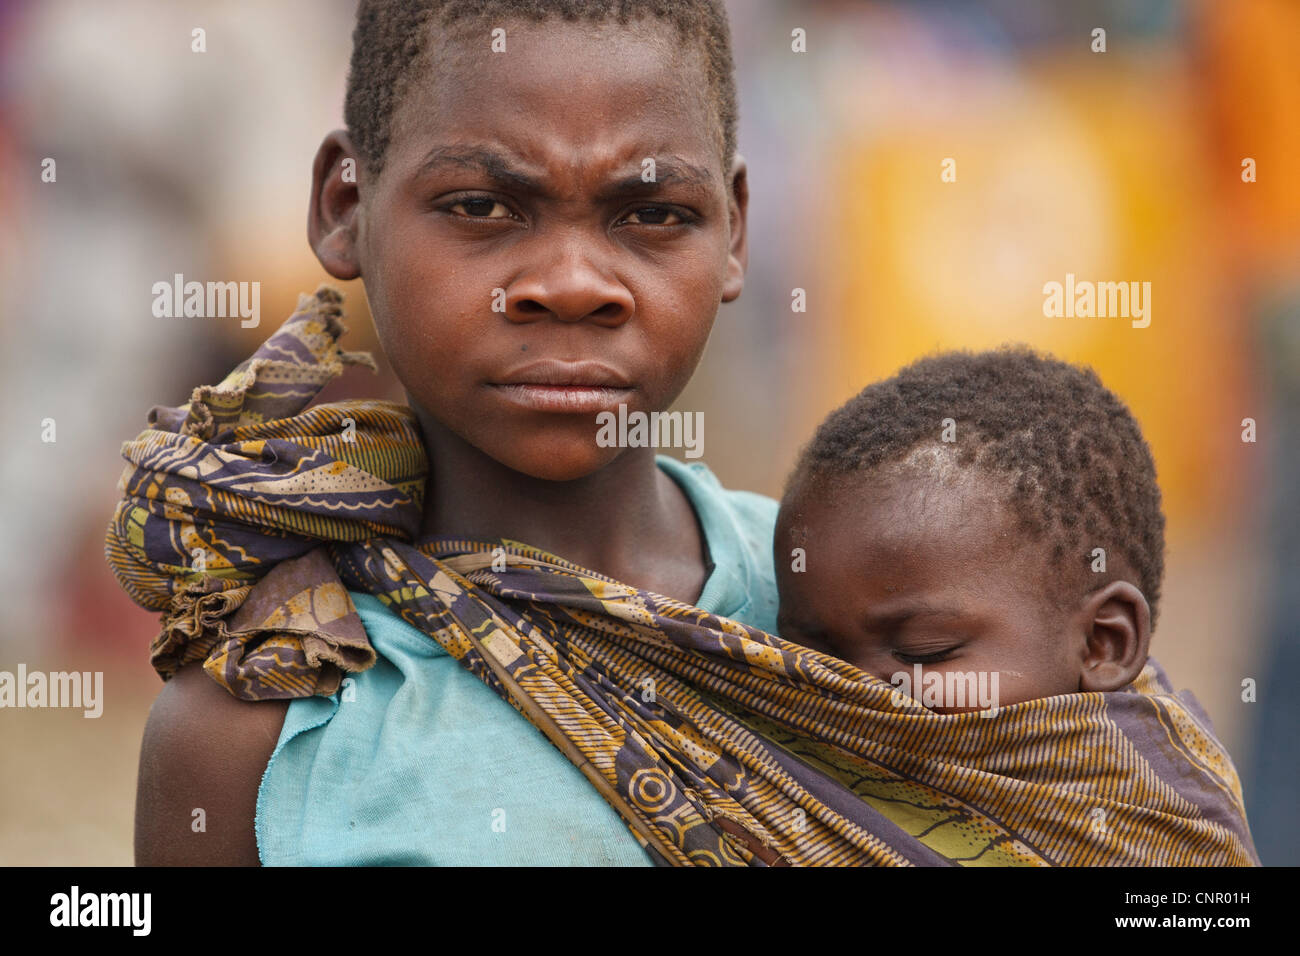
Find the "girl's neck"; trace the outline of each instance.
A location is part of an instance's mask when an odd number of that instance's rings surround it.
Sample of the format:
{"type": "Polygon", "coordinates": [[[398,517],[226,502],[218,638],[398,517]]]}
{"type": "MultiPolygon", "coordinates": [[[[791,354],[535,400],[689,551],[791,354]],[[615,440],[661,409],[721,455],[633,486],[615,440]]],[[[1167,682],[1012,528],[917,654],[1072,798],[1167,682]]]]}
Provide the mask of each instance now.
{"type": "Polygon", "coordinates": [[[429,467],[421,539],[436,536],[503,537],[526,543],[613,578],[690,603],[697,599],[705,581],[704,538],[693,508],[678,484],[657,466],[653,448],[629,448],[608,465],[582,478],[562,482],[536,478],[506,467],[437,423],[420,415],[429,467]]]}

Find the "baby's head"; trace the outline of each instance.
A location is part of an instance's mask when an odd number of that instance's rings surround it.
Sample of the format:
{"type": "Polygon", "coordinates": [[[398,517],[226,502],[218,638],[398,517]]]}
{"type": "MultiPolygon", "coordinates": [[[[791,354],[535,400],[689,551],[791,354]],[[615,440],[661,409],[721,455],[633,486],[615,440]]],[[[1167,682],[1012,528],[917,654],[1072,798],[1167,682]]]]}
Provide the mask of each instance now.
{"type": "Polygon", "coordinates": [[[1117,690],[1132,682],[1146,662],[1163,570],[1164,522],[1152,455],[1131,412],[1090,371],[1022,349],[980,353],[950,353],[917,361],[888,380],[872,385],[829,416],[802,453],[785,491],[777,521],[775,548],[782,637],[841,658],[886,681],[899,672],[997,674],[998,703],[1004,705],[1071,692],[1117,690]]]}

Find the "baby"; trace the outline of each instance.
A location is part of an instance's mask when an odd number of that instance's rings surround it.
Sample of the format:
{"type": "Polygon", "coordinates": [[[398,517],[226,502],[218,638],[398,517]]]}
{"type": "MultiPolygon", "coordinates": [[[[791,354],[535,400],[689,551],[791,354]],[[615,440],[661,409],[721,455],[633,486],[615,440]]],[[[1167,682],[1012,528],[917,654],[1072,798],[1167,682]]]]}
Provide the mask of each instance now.
{"type": "Polygon", "coordinates": [[[886,381],[871,385],[827,418],[803,452],[787,485],[777,519],[775,552],[780,604],[777,627],[782,638],[834,655],[894,685],[899,704],[909,696],[938,712],[997,711],[997,707],[1066,693],[1121,690],[1132,682],[1146,664],[1163,571],[1164,521],[1152,455],[1132,414],[1093,372],[1019,348],[980,353],[950,353],[917,361],[886,381]]]}

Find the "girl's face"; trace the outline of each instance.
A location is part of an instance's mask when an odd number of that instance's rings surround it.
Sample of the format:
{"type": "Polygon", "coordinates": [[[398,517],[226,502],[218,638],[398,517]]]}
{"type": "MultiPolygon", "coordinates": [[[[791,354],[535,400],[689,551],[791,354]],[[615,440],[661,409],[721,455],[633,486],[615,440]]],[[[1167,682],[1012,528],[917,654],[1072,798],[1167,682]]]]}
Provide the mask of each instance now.
{"type": "Polygon", "coordinates": [[[555,22],[506,22],[506,52],[492,53],[490,32],[461,32],[430,54],[437,67],[415,78],[393,118],[392,137],[381,176],[360,183],[361,204],[356,223],[357,260],[383,347],[421,419],[431,419],[505,466],[533,477],[567,481],[608,465],[622,450],[596,445],[596,413],[626,404],[629,411],[663,411],[680,394],[701,357],[718,305],[740,295],[745,260],[743,163],[734,181],[722,170],[716,120],[699,58],[682,47],[670,26],[646,20],[627,28],[555,22]]]}

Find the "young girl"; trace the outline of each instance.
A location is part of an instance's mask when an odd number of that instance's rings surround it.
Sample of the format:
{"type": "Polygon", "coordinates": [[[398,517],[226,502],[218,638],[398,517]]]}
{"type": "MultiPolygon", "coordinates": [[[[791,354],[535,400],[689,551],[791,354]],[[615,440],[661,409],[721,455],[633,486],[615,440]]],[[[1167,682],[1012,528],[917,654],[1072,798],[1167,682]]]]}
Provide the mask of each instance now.
{"type": "MultiPolygon", "coordinates": [[[[699,360],[719,305],[740,295],[746,260],[746,167],[735,151],[736,102],[726,17],[718,1],[642,4],[570,3],[576,22],[553,15],[561,5],[526,2],[367,2],[360,5],[346,104],[347,130],[327,135],[314,161],[309,237],[322,266],[339,280],[361,277],[385,352],[408,393],[410,412],[385,416],[372,460],[396,465],[387,482],[352,487],[376,512],[367,532],[404,530],[414,540],[509,537],[607,575],[769,632],[775,630],[775,588],[770,547],[776,503],[753,493],[725,491],[703,464],[684,466],[647,448],[600,448],[591,423],[600,410],[662,411],[680,394],[699,360]]],[[[152,710],[142,753],[136,834],[138,863],[368,862],[646,863],[638,841],[577,768],[488,686],[374,595],[352,592],[359,621],[342,598],[328,625],[359,624],[362,659],[379,663],[355,675],[339,714],[322,712],[326,697],[246,701],[325,691],[316,677],[253,691],[243,671],[220,686],[201,670],[200,612],[180,582],[165,588],[169,622],[154,659],[170,679],[152,710]],[[206,811],[206,833],[189,827],[196,806],[206,811]]],[[[206,415],[232,425],[283,418],[299,410],[348,356],[336,352],[338,298],[325,292],[304,307],[292,347],[283,336],[248,377],[154,421],[157,428],[206,415]],[[321,360],[279,395],[297,406],[251,407],[293,372],[273,363],[308,357],[321,360]]],[[[197,532],[206,570],[233,587],[320,542],[306,540],[242,564],[215,533],[197,532]]],[[[258,498],[273,511],[325,487],[326,476],[299,463],[292,478],[263,476],[258,498]]],[[[131,487],[135,511],[151,511],[148,487],[131,487]]],[[[276,603],[265,585],[249,598],[260,611],[276,603]]],[[[346,660],[346,637],[319,659],[346,660]]],[[[353,411],[358,429],[380,413],[373,408],[353,411]]],[[[268,671],[245,651],[246,670],[268,671]]],[[[328,517],[355,518],[343,505],[328,517]]]]}

